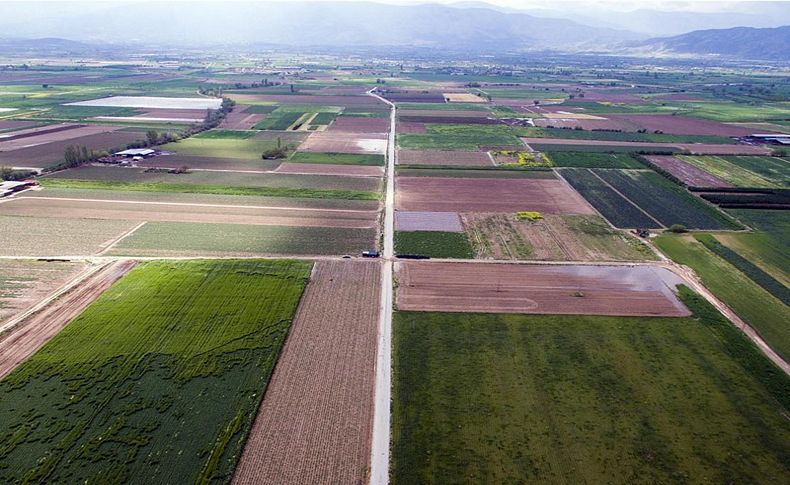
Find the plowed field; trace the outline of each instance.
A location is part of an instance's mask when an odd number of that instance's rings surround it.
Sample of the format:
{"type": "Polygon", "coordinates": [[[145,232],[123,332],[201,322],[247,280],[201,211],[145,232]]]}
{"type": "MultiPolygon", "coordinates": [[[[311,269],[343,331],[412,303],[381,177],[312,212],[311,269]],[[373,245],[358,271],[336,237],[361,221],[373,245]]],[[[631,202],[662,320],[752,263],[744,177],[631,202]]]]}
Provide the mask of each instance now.
{"type": "Polygon", "coordinates": [[[601,266],[468,263],[398,262],[396,266],[398,285],[396,301],[398,310],[499,313],[529,313],[636,316],[686,316],[690,313],[679,301],[670,288],[683,281],[666,269],[650,266],[601,266]]]}
{"type": "Polygon", "coordinates": [[[375,371],[380,272],[378,263],[355,261],[317,262],[311,281],[301,302],[286,343],[235,472],[233,482],[240,484],[300,484],[317,483],[360,484],[368,481],[375,383],[375,371]]]}

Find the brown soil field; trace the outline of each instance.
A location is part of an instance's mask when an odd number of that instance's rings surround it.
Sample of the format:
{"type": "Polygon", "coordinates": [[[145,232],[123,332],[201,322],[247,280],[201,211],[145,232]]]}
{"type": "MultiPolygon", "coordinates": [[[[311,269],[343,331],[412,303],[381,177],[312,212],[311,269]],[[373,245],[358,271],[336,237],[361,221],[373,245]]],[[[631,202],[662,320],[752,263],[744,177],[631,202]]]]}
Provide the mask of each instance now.
{"type": "Polygon", "coordinates": [[[585,101],[634,104],[645,104],[644,99],[634,94],[625,92],[621,93],[613,92],[603,92],[584,89],[584,98],[579,98],[585,101]]]}
{"type": "Polygon", "coordinates": [[[559,111],[557,112],[551,112],[544,114],[545,118],[552,119],[566,119],[589,120],[597,120],[599,121],[607,119],[600,116],[592,115],[580,112],[559,111]]]}
{"type": "Polygon", "coordinates": [[[408,211],[395,211],[395,230],[400,231],[432,231],[455,232],[465,232],[458,213],[454,212],[430,212],[408,211]]]}
{"type": "Polygon", "coordinates": [[[387,137],[386,133],[381,134],[375,133],[362,134],[358,135],[353,133],[341,132],[313,132],[299,147],[299,151],[306,151],[328,153],[362,153],[385,154],[387,143],[387,137]]]}
{"type": "Polygon", "coordinates": [[[52,217],[64,219],[88,219],[171,222],[190,222],[319,227],[369,228],[378,226],[378,211],[354,211],[310,209],[304,210],[285,208],[270,208],[247,206],[147,202],[131,201],[27,197],[20,197],[0,205],[0,215],[7,216],[42,217],[52,217]]]}
{"type": "Polygon", "coordinates": [[[410,165],[442,165],[465,166],[493,166],[493,163],[487,153],[482,151],[448,151],[426,150],[399,150],[397,160],[399,164],[410,165]]]}
{"type": "Polygon", "coordinates": [[[33,306],[87,268],[87,264],[71,262],[47,262],[5,259],[0,261],[0,329],[5,321],[33,306]]]}
{"type": "Polygon", "coordinates": [[[294,321],[233,477],[233,484],[314,484],[318,483],[363,484],[368,482],[369,476],[375,389],[380,282],[380,265],[375,262],[351,261],[321,261],[316,263],[311,280],[299,305],[294,321]]]}
{"type": "Polygon", "coordinates": [[[145,109],[144,113],[135,116],[135,118],[145,119],[148,118],[158,118],[193,119],[201,121],[206,117],[206,110],[197,109],[145,109]]]}
{"type": "Polygon", "coordinates": [[[544,179],[458,178],[428,177],[397,177],[396,182],[396,206],[397,210],[456,212],[501,212],[534,211],[551,214],[595,214],[593,208],[576,192],[560,179],[544,179]]]}
{"type": "Polygon", "coordinates": [[[135,261],[116,261],[106,265],[97,272],[38,312],[33,314],[0,336],[0,380],[7,375],[45,344],[108,288],[136,265],[135,261]]]}
{"type": "Polygon", "coordinates": [[[176,154],[172,155],[158,156],[146,159],[135,164],[137,167],[152,168],[178,168],[186,165],[192,169],[215,170],[242,171],[268,171],[276,169],[282,162],[275,160],[249,160],[234,158],[200,157],[176,154]]]}
{"type": "Polygon", "coordinates": [[[399,121],[396,125],[396,129],[397,133],[406,133],[415,134],[426,133],[427,131],[424,123],[412,122],[407,122],[399,121]]]}
{"type": "Polygon", "coordinates": [[[384,167],[375,166],[328,164],[294,163],[290,162],[283,162],[274,172],[279,173],[303,174],[316,175],[332,175],[351,176],[374,177],[382,177],[384,174],[384,167]]]}
{"type": "Polygon", "coordinates": [[[17,149],[11,152],[0,152],[0,165],[8,165],[22,167],[45,167],[53,165],[62,160],[66,146],[71,145],[82,145],[90,149],[112,149],[125,147],[128,143],[145,138],[145,134],[137,132],[116,131],[111,133],[100,133],[67,140],[53,142],[26,148],[17,149]]]}
{"type": "Polygon", "coordinates": [[[445,98],[441,93],[416,91],[403,91],[401,92],[390,92],[383,96],[384,97],[394,103],[445,103],[445,98]]]}
{"type": "Polygon", "coordinates": [[[689,316],[689,311],[678,301],[671,288],[684,281],[667,270],[654,266],[549,265],[493,263],[453,263],[421,261],[396,263],[397,290],[396,305],[399,310],[459,312],[570,314],[634,316],[689,316]]]}
{"type": "Polygon", "coordinates": [[[694,187],[733,187],[733,185],[697,167],[672,156],[644,156],[648,161],[665,170],[679,179],[685,184],[694,187]]]}
{"type": "Polygon", "coordinates": [[[224,120],[220,124],[218,128],[225,129],[248,130],[264,119],[266,115],[253,113],[246,113],[237,107],[237,108],[226,116],[224,120]]]}
{"type": "Polygon", "coordinates": [[[66,140],[71,140],[86,136],[112,132],[123,128],[119,126],[83,125],[61,125],[56,127],[42,127],[15,133],[14,135],[4,139],[0,139],[0,152],[9,152],[20,149],[66,140]]]}
{"type": "Polygon", "coordinates": [[[610,227],[603,219],[596,215],[567,215],[563,216],[547,214],[543,215],[543,219],[535,221],[519,220],[512,214],[480,213],[464,213],[462,216],[465,228],[474,247],[477,259],[516,260],[595,261],[631,261],[654,260],[655,256],[649,249],[634,238],[610,227]]]}
{"type": "Polygon", "coordinates": [[[24,128],[36,124],[30,121],[8,120],[0,120],[0,130],[4,130],[11,129],[15,130],[24,128]]]}
{"type": "Polygon", "coordinates": [[[234,93],[226,95],[240,104],[253,104],[263,102],[267,102],[279,104],[310,104],[328,106],[386,106],[384,103],[373,97],[365,95],[359,96],[308,95],[296,94],[291,95],[283,94],[239,94],[234,93]]]}
{"type": "Polygon", "coordinates": [[[329,126],[328,131],[335,132],[368,133],[387,133],[389,130],[389,118],[373,118],[340,116],[329,126]]]}
{"type": "Polygon", "coordinates": [[[619,114],[606,116],[611,119],[633,124],[650,132],[658,130],[668,134],[705,135],[713,135],[729,137],[746,136],[752,134],[753,130],[714,121],[692,118],[676,115],[619,114]]]}

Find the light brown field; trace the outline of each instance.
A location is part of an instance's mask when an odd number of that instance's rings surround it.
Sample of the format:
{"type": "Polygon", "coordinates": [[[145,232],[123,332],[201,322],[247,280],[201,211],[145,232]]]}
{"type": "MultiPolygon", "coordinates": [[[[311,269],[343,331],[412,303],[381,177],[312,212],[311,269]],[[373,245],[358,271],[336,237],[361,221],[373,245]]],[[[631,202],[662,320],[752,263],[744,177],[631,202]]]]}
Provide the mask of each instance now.
{"type": "Polygon", "coordinates": [[[0,205],[0,215],[9,216],[42,217],[52,217],[62,219],[88,219],[171,222],[187,222],[324,227],[367,228],[377,226],[378,211],[357,211],[306,209],[279,207],[267,207],[157,202],[30,197],[18,197],[0,205]]]}
{"type": "Polygon", "coordinates": [[[0,140],[0,152],[8,152],[25,148],[33,147],[59,141],[70,140],[86,136],[113,132],[121,129],[121,126],[84,125],[72,127],[68,125],[68,129],[61,129],[57,131],[51,131],[31,136],[27,136],[5,141],[0,140]]]}
{"type": "Polygon", "coordinates": [[[665,268],[642,265],[637,266],[553,265],[494,263],[452,263],[420,261],[420,262],[396,262],[396,273],[398,284],[396,303],[398,310],[461,312],[567,314],[633,316],[686,316],[690,313],[677,299],[671,288],[683,281],[665,268]]]}
{"type": "Polygon", "coordinates": [[[375,388],[375,374],[380,284],[380,267],[377,262],[359,261],[323,261],[316,264],[311,280],[301,301],[289,334],[235,472],[233,484],[313,484],[317,483],[362,484],[368,481],[375,388]]]}
{"type": "Polygon", "coordinates": [[[637,148],[642,147],[676,147],[687,151],[692,154],[743,155],[769,155],[772,151],[765,146],[749,145],[717,144],[687,143],[664,143],[591,140],[548,138],[522,137],[522,140],[528,144],[555,145],[571,145],[614,146],[633,147],[637,148]]]}
{"type": "Polygon", "coordinates": [[[0,263],[0,329],[6,320],[30,308],[70,280],[87,267],[86,263],[68,262],[50,262],[2,259],[0,263]]]}
{"type": "Polygon", "coordinates": [[[556,112],[545,113],[543,117],[550,119],[565,119],[588,120],[606,120],[606,118],[598,116],[583,113],[575,112],[567,112],[560,111],[556,112]]]}
{"type": "Polygon", "coordinates": [[[535,211],[551,214],[594,214],[594,210],[581,196],[561,180],[555,179],[537,179],[519,178],[515,179],[485,178],[402,177],[397,177],[396,182],[396,206],[397,210],[452,212],[502,212],[535,211]]]}
{"type": "Polygon", "coordinates": [[[492,166],[493,162],[486,152],[480,151],[449,151],[427,150],[398,150],[397,164],[424,165],[475,166],[492,166]]]}
{"type": "Polygon", "coordinates": [[[633,237],[610,227],[603,219],[596,215],[557,215],[545,214],[541,220],[533,221],[517,219],[514,214],[466,213],[461,215],[467,232],[476,252],[476,257],[482,259],[513,260],[599,261],[627,261],[652,260],[656,257],[648,248],[633,237]]]}
{"type": "Polygon", "coordinates": [[[486,99],[471,93],[443,93],[445,100],[450,103],[487,103],[486,99]]]}
{"type": "Polygon", "coordinates": [[[359,134],[346,132],[339,132],[327,131],[325,132],[313,132],[299,147],[299,151],[306,151],[330,153],[362,153],[385,154],[387,143],[387,137],[386,133],[382,134],[372,133],[359,134]]]}
{"type": "Polygon", "coordinates": [[[45,344],[108,288],[136,265],[136,262],[127,260],[109,263],[87,279],[55,300],[40,311],[31,315],[0,336],[0,380],[7,375],[45,344]]]}

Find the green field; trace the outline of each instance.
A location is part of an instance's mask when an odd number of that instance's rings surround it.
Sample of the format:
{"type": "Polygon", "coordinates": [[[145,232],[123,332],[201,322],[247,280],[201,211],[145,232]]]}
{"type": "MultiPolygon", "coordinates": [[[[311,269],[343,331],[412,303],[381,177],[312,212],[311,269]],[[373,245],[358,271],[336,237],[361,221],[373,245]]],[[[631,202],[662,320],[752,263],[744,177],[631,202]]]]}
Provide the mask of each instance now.
{"type": "Polygon", "coordinates": [[[264,393],[311,269],[309,263],[289,261],[227,261],[146,262],[119,281],[45,346],[0,383],[0,415],[3,423],[0,474],[4,482],[75,483],[84,481],[142,483],[204,483],[229,481],[264,393]]]}
{"type": "Polygon", "coordinates": [[[212,129],[214,130],[204,131],[192,137],[198,139],[228,139],[241,140],[248,139],[257,133],[251,130],[240,130],[218,129],[212,129]]]}
{"type": "Polygon", "coordinates": [[[535,150],[542,152],[556,152],[554,151],[569,152],[602,153],[638,153],[643,152],[667,154],[683,152],[681,148],[670,145],[634,146],[602,145],[585,145],[563,144],[533,143],[528,144],[535,150]]]}
{"type": "MultiPolygon", "coordinates": [[[[260,160],[263,152],[276,147],[277,143],[276,137],[266,136],[262,134],[243,139],[233,138],[203,138],[193,137],[161,146],[163,150],[172,151],[182,155],[201,157],[232,158],[256,160],[260,160]]],[[[294,136],[282,136],[282,144],[294,143],[294,136]]],[[[296,139],[301,139],[302,134],[298,134],[296,139]]]]}
{"type": "Polygon", "coordinates": [[[395,484],[502,483],[778,483],[790,480],[790,425],[786,417],[790,387],[789,379],[765,359],[736,329],[710,312],[706,302],[686,296],[685,301],[701,318],[651,318],[396,312],[393,330],[393,382],[391,483],[395,484]]]}
{"type": "Polygon", "coordinates": [[[149,222],[112,248],[110,254],[128,256],[241,256],[278,255],[330,255],[357,254],[362,250],[375,248],[376,230],[372,228],[364,229],[227,224],[169,222],[149,222]]]}
{"type": "Polygon", "coordinates": [[[323,153],[317,152],[296,152],[287,160],[291,162],[302,163],[342,164],[346,165],[358,165],[381,166],[385,165],[385,159],[384,155],[366,154],[323,153]]]}
{"type": "Polygon", "coordinates": [[[229,195],[275,197],[363,200],[380,200],[380,194],[376,192],[356,190],[286,187],[280,186],[234,186],[207,184],[185,183],[178,180],[171,182],[162,182],[158,181],[144,182],[117,180],[90,180],[46,177],[40,180],[41,186],[57,188],[111,190],[124,191],[150,192],[166,192],[229,195]]]}
{"type": "Polygon", "coordinates": [[[396,231],[394,237],[394,246],[397,254],[417,255],[435,258],[449,258],[470,259],[474,257],[474,253],[466,234],[462,233],[434,231],[396,231]]]}
{"type": "Polygon", "coordinates": [[[679,156],[680,159],[686,162],[718,177],[721,179],[730,183],[737,187],[747,187],[766,188],[779,187],[776,183],[766,179],[756,173],[730,161],[727,158],[715,156],[679,156]]]}
{"type": "Polygon", "coordinates": [[[705,286],[734,311],[741,318],[754,328],[777,353],[785,359],[790,358],[790,329],[787,324],[790,320],[790,308],[765,290],[732,265],[712,252],[691,235],[673,235],[665,234],[655,239],[657,247],[676,262],[691,267],[701,279],[705,286]]]}
{"type": "Polygon", "coordinates": [[[403,149],[467,150],[475,150],[485,147],[513,147],[522,148],[523,146],[519,138],[515,134],[512,128],[505,125],[474,125],[452,124],[439,124],[427,123],[426,128],[426,133],[414,134],[398,134],[397,139],[398,146],[403,149]]]}
{"type": "Polygon", "coordinates": [[[549,151],[546,155],[550,158],[556,167],[595,168],[608,168],[639,169],[644,168],[644,165],[631,155],[626,153],[605,153],[583,152],[559,152],[549,151]]]}
{"type": "Polygon", "coordinates": [[[726,156],[721,158],[728,162],[753,173],[772,183],[776,186],[785,188],[790,186],[790,158],[751,156],[726,156]]]}
{"type": "Polygon", "coordinates": [[[790,254],[787,249],[790,244],[790,211],[775,210],[731,209],[727,211],[755,230],[754,232],[743,233],[720,234],[716,237],[726,245],[738,251],[771,275],[790,286],[790,254]]]}

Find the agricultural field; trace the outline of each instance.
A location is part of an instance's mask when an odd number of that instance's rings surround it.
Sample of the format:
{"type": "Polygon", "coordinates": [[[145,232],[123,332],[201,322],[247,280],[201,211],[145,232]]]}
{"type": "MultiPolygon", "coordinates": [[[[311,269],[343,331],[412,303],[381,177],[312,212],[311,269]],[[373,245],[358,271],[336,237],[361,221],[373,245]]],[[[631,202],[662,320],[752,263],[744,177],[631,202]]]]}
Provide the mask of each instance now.
{"type": "Polygon", "coordinates": [[[451,151],[429,150],[399,150],[397,156],[397,162],[399,165],[454,166],[475,166],[489,167],[493,166],[493,162],[486,151],[465,151],[457,150],[451,151]]]}
{"type": "Polygon", "coordinates": [[[790,334],[786,325],[790,318],[790,308],[755,282],[731,263],[717,255],[691,235],[663,235],[655,240],[657,247],[675,261],[693,269],[708,289],[726,304],[741,318],[754,328],[773,350],[785,359],[790,358],[790,334]]]}
{"type": "Polygon", "coordinates": [[[689,164],[713,175],[736,187],[775,188],[787,186],[790,182],[790,161],[786,161],[780,158],[762,157],[727,157],[705,156],[680,156],[681,160],[689,164]],[[769,180],[749,168],[760,167],[760,171],[769,174],[769,180]]]}
{"type": "Polygon", "coordinates": [[[482,149],[520,149],[522,145],[519,139],[510,127],[503,125],[475,125],[453,124],[437,124],[427,123],[425,134],[398,134],[397,141],[399,148],[409,150],[451,150],[472,151],[482,149]]]}
{"type": "Polygon", "coordinates": [[[727,246],[743,255],[774,277],[784,282],[785,286],[790,287],[790,254],[787,250],[788,241],[790,241],[790,212],[785,211],[741,209],[727,211],[740,221],[754,230],[747,233],[716,234],[717,239],[727,246]]]}
{"type": "Polygon", "coordinates": [[[301,302],[288,337],[235,472],[233,482],[242,484],[273,483],[364,482],[368,478],[373,414],[378,306],[381,279],[379,265],[373,262],[351,261],[322,261],[317,263],[301,302]]]}
{"type": "Polygon", "coordinates": [[[531,259],[544,260],[593,261],[630,261],[653,260],[657,257],[648,247],[632,236],[612,228],[597,215],[543,215],[537,220],[520,220],[513,214],[466,213],[462,216],[469,239],[474,247],[476,258],[483,259],[512,260],[531,259]]]}
{"type": "Polygon", "coordinates": [[[149,222],[122,240],[111,249],[107,254],[125,256],[194,257],[227,256],[244,257],[270,255],[337,255],[358,253],[362,250],[376,248],[378,228],[306,227],[292,226],[204,223],[174,222],[149,222]]]}
{"type": "Polygon", "coordinates": [[[636,316],[687,316],[688,312],[671,289],[683,281],[667,269],[650,265],[627,266],[623,265],[549,265],[498,263],[479,264],[460,262],[401,262],[396,264],[396,278],[398,285],[396,296],[396,306],[399,310],[422,311],[561,314],[636,316]]]}
{"type": "Polygon", "coordinates": [[[0,260],[0,329],[8,319],[23,312],[34,305],[77,276],[89,266],[85,263],[75,262],[64,262],[53,264],[47,262],[15,260],[0,260]]]}
{"type": "Polygon", "coordinates": [[[382,166],[386,163],[383,155],[335,153],[305,152],[297,151],[287,161],[294,163],[324,164],[341,165],[351,165],[382,166]]]}
{"type": "Polygon", "coordinates": [[[0,413],[5,424],[2,476],[5,480],[80,481],[92,479],[137,480],[146,482],[187,481],[229,481],[286,336],[310,272],[310,263],[287,261],[226,261],[144,262],[120,280],[38,352],[1,381],[0,413]]]}
{"type": "Polygon", "coordinates": [[[611,168],[634,169],[644,168],[644,165],[631,154],[623,153],[605,153],[583,152],[551,152],[544,154],[550,158],[554,166],[559,167],[592,168],[611,168]]]}
{"type": "Polygon", "coordinates": [[[467,236],[463,232],[445,231],[421,231],[396,231],[394,237],[394,245],[396,254],[403,255],[416,255],[437,258],[471,259],[474,255],[473,251],[467,236]]]}
{"type": "Polygon", "coordinates": [[[70,256],[87,256],[96,254],[106,249],[137,224],[133,221],[61,218],[49,217],[45,214],[38,216],[5,216],[2,211],[8,203],[0,204],[0,246],[3,256],[30,256],[47,257],[70,256]]]}
{"type": "Polygon", "coordinates": [[[263,152],[276,147],[278,138],[283,145],[298,146],[306,135],[302,133],[285,133],[279,134],[259,133],[243,139],[231,138],[218,138],[210,137],[206,138],[194,137],[161,146],[163,150],[171,151],[181,156],[188,156],[222,158],[234,158],[252,160],[260,160],[263,152]]]}
{"type": "Polygon", "coordinates": [[[790,428],[784,416],[789,382],[784,374],[765,375],[762,355],[705,303],[692,295],[684,298],[696,316],[669,318],[395,312],[394,329],[391,483],[484,483],[557,482],[674,482],[680,480],[767,482],[789,475],[785,464],[790,428]]]}

